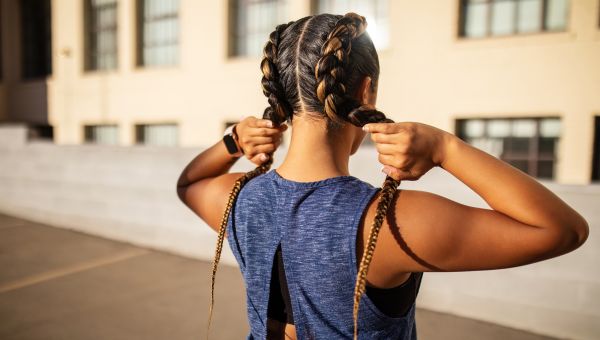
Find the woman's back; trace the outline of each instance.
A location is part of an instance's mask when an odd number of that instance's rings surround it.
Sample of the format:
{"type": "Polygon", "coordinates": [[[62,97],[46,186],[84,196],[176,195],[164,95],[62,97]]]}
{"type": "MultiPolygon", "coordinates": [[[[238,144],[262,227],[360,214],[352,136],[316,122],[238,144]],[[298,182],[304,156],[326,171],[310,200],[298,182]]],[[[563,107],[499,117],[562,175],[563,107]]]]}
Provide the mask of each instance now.
{"type": "MultiPolygon", "coordinates": [[[[354,289],[357,272],[357,232],[361,243],[360,233],[365,229],[363,218],[379,189],[353,176],[339,176],[311,182],[298,182],[285,179],[273,169],[247,183],[240,192],[227,224],[227,239],[239,264],[246,283],[248,315],[251,329],[250,338],[265,338],[267,330],[267,317],[272,267],[276,250],[281,243],[286,278],[292,305],[295,329],[298,338],[309,339],[318,337],[351,338],[353,330],[352,316],[354,289]]],[[[416,339],[414,319],[415,306],[414,299],[407,313],[401,317],[391,317],[380,311],[367,294],[362,301],[359,317],[359,337],[366,339],[416,339]]]]}
{"type": "Polygon", "coordinates": [[[410,274],[428,271],[464,271],[507,268],[531,263],[562,255],[579,247],[588,238],[589,228],[584,218],[536,180],[508,164],[466,143],[450,133],[426,124],[411,122],[396,123],[376,108],[379,62],[375,47],[367,33],[365,18],[353,12],[342,16],[323,14],[306,17],[275,27],[263,49],[261,88],[269,103],[260,120],[249,116],[236,125],[237,129],[195,158],[183,171],[177,185],[178,197],[218,232],[211,284],[212,292],[225,234],[246,279],[249,318],[254,336],[264,338],[273,258],[280,241],[288,280],[298,338],[350,337],[350,329],[358,330],[362,338],[414,338],[414,305],[404,319],[390,320],[376,310],[368,298],[361,301],[367,282],[377,287],[392,287],[406,280],[410,274]],[[490,205],[490,209],[470,207],[435,194],[411,190],[396,191],[401,181],[418,179],[434,167],[442,168],[471,189],[490,205]],[[351,176],[331,177],[348,173],[348,158],[356,152],[366,133],[370,133],[381,163],[388,172],[380,190],[351,176]],[[304,183],[287,180],[270,170],[274,152],[280,144],[286,121],[292,124],[291,140],[285,159],[278,168],[285,178],[307,179],[304,183]],[[258,166],[248,173],[227,173],[232,165],[242,154],[258,166]],[[360,267],[356,270],[357,254],[361,254],[360,267]],[[319,181],[309,182],[312,178],[327,178],[319,181]]]}

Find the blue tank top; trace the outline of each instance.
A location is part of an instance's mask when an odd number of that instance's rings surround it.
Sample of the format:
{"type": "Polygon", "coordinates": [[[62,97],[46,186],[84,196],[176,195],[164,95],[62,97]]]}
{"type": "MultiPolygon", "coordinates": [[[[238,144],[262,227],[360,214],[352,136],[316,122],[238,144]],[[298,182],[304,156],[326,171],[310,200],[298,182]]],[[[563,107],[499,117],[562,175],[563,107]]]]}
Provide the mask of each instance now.
{"type": "MultiPolygon", "coordinates": [[[[267,339],[267,316],[272,268],[276,250],[281,245],[285,273],[291,300],[297,339],[353,339],[353,298],[357,272],[356,239],[359,223],[368,204],[379,189],[353,176],[339,176],[311,182],[299,182],[285,179],[273,169],[250,180],[241,190],[227,222],[227,239],[245,280],[247,312],[250,329],[247,339],[267,339]]],[[[416,339],[415,302],[403,317],[391,317],[380,311],[367,295],[363,295],[360,302],[358,326],[359,339],[416,339]]]]}

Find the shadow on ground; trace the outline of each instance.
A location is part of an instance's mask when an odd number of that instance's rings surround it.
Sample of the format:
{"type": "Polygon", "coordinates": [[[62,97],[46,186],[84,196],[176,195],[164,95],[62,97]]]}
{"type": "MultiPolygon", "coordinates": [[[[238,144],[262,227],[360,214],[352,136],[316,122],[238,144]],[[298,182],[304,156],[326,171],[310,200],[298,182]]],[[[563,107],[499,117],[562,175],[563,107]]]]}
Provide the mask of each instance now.
{"type": "MultiPolygon", "coordinates": [[[[100,238],[72,231],[47,226],[0,214],[0,339],[22,340],[29,339],[103,339],[204,339],[208,312],[210,263],[203,262],[100,238]]],[[[549,338],[487,323],[420,309],[416,309],[419,340],[490,339],[540,340],[549,338]]],[[[221,266],[217,277],[216,302],[212,326],[211,339],[244,339],[248,331],[245,312],[245,294],[240,274],[237,268],[221,266]]]]}

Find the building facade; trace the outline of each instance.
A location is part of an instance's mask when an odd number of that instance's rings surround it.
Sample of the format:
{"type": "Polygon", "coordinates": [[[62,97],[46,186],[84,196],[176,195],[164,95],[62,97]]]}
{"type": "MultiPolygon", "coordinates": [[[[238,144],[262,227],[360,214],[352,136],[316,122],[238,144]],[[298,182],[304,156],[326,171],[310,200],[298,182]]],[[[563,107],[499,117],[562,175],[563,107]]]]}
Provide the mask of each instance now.
{"type": "Polygon", "coordinates": [[[260,87],[260,56],[263,45],[275,25],[315,13],[355,11],[368,17],[369,31],[379,51],[381,70],[377,107],[396,121],[418,121],[445,129],[534,176],[569,184],[586,184],[600,179],[600,0],[374,0],[230,0],[224,1],[160,0],[2,0],[0,11],[1,49],[0,120],[31,123],[38,135],[52,138],[56,144],[104,143],[119,145],[149,144],[169,146],[206,147],[219,139],[225,127],[247,115],[260,116],[267,103],[260,87]]]}

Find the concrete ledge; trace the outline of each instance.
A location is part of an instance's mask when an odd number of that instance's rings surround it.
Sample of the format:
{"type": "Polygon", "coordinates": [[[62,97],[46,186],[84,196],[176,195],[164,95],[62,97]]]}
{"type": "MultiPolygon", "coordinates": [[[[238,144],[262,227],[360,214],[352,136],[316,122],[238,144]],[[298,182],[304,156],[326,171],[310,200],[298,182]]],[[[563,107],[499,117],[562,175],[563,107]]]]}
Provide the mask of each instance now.
{"type": "Polygon", "coordinates": [[[18,123],[8,123],[4,122],[0,124],[0,148],[16,148],[24,146],[27,141],[28,128],[26,124],[18,123]]]}

